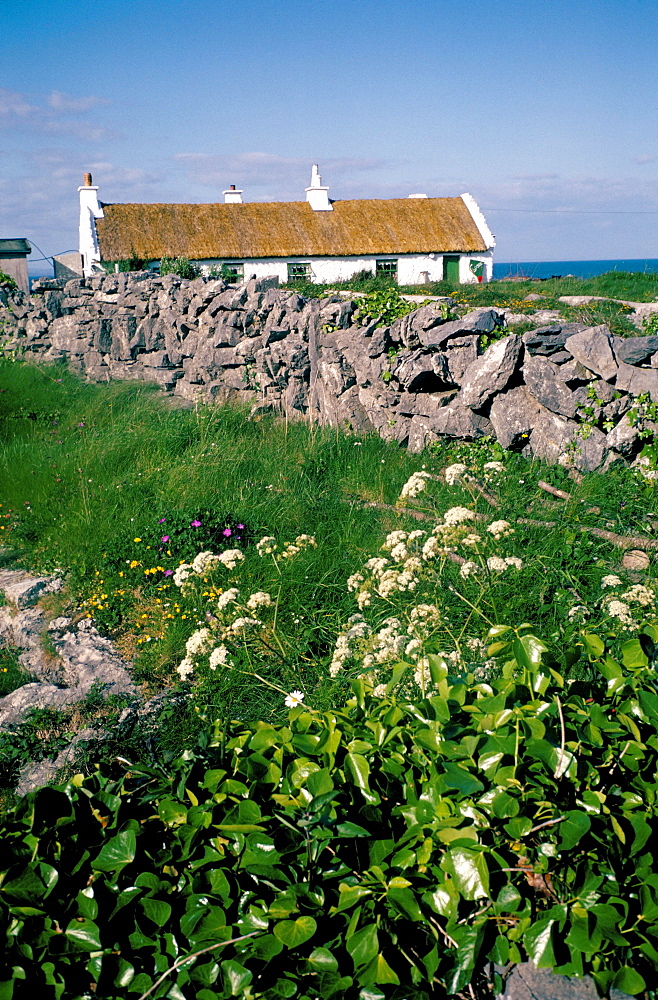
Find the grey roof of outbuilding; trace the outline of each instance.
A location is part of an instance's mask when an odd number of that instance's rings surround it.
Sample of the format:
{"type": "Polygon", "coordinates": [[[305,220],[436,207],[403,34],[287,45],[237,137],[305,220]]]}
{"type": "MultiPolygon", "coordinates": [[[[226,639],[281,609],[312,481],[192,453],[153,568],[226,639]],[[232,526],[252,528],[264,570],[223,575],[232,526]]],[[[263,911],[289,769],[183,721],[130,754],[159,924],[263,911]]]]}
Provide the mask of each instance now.
{"type": "Polygon", "coordinates": [[[25,238],[0,238],[0,254],[7,253],[22,253],[27,254],[31,253],[31,247],[29,241],[25,238]]]}

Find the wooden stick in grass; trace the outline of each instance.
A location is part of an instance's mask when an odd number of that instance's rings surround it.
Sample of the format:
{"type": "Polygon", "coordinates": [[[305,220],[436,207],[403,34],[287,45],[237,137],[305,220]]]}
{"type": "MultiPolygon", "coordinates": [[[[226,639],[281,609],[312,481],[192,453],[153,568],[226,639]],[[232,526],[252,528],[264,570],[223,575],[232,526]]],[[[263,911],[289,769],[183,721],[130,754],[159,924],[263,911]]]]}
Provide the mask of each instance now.
{"type": "Polygon", "coordinates": [[[537,484],[539,488],[563,500],[568,500],[572,499],[572,495],[567,492],[557,488],[543,481],[539,480],[537,484]]]}

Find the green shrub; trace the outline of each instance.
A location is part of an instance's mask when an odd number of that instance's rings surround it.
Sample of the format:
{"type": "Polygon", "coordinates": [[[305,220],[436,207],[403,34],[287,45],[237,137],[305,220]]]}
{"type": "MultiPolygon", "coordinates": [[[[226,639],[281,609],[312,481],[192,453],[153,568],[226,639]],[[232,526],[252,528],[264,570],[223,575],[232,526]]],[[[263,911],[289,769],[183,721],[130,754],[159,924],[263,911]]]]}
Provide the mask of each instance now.
{"type": "Polygon", "coordinates": [[[181,256],[175,258],[163,257],[160,262],[160,275],[175,274],[184,279],[188,279],[192,280],[200,276],[201,270],[199,266],[186,257],[181,256]]]}
{"type": "Polygon", "coordinates": [[[658,334],[658,312],[654,312],[644,317],[642,325],[642,331],[644,335],[654,335],[658,334]]]}
{"type": "Polygon", "coordinates": [[[10,276],[0,270],[0,285],[13,290],[18,288],[17,284],[15,280],[10,276]]]}
{"type": "Polygon", "coordinates": [[[153,993],[184,998],[392,997],[441,998],[462,991],[487,959],[503,965],[526,958],[571,976],[590,972],[603,993],[612,986],[637,995],[656,974],[658,923],[656,764],[658,705],[653,672],[658,632],[648,628],[623,644],[619,658],[594,634],[554,655],[526,628],[491,630],[497,679],[451,674],[442,656],[430,658],[431,690],[416,702],[404,697],[405,663],[400,663],[383,697],[375,698],[367,680],[352,681],[353,697],[343,709],[319,713],[297,704],[285,725],[219,725],[196,753],[187,752],[166,766],[128,765],[123,772],[102,767],[93,777],[29,794],[2,822],[0,919],[6,943],[0,966],[1,995],[17,1000],[34,995],[115,997],[153,993]],[[584,680],[567,679],[577,660],[585,661],[584,680]]]}

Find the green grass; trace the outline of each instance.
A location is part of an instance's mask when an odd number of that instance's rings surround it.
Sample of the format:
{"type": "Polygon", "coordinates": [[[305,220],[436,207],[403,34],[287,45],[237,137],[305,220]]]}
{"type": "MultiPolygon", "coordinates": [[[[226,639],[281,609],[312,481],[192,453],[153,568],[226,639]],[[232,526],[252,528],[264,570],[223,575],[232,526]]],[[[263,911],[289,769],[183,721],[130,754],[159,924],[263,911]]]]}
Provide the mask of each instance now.
{"type": "MultiPolygon", "coordinates": [[[[422,468],[434,475],[457,460],[482,477],[484,462],[503,458],[506,472],[490,486],[501,501],[496,509],[469,487],[432,481],[432,489],[415,503],[431,518],[462,504],[493,520],[522,517],[555,522],[554,528],[519,526],[503,552],[523,559],[523,570],[488,581],[460,581],[459,567],[446,562],[438,594],[445,626],[442,643],[483,634],[490,622],[533,622],[541,634],[559,643],[574,603],[590,607],[597,622],[602,575],[620,570],[621,550],[580,530],[583,525],[654,536],[658,510],[655,488],[624,468],[574,483],[565,470],[502,453],[496,443],[445,442],[416,457],[373,436],[359,436],[271,417],[250,420],[245,410],[223,405],[176,410],[163,395],[141,383],[86,384],[63,368],[3,362],[0,371],[0,521],[5,542],[25,566],[41,572],[65,570],[72,616],[91,616],[135,664],[135,675],[147,693],[181,684],[176,670],[189,635],[216,614],[217,595],[228,586],[239,586],[243,595],[263,589],[277,599],[276,619],[259,640],[244,640],[239,662],[247,675],[229,669],[195,675],[187,708],[173,713],[160,744],[176,749],[195,736],[207,715],[277,719],[283,714],[282,697],[248,675],[256,671],[284,691],[304,689],[317,707],[328,706],[337,697],[327,672],[337,636],[357,607],[345,581],[380,550],[387,531],[433,527],[392,508],[410,474],[422,468]],[[170,574],[182,560],[190,561],[199,549],[233,547],[239,524],[245,560],[233,574],[217,573],[187,596],[174,586],[170,574]],[[283,542],[304,533],[315,535],[318,544],[287,564],[260,558],[253,543],[266,534],[283,542]],[[573,499],[558,504],[537,485],[540,478],[568,491],[573,499]],[[222,525],[233,533],[222,541],[222,525]],[[203,527],[191,528],[199,516],[203,527]]],[[[372,610],[379,620],[409,608],[418,595],[409,594],[398,607],[394,601],[372,610]]]]}
{"type": "Polygon", "coordinates": [[[614,301],[593,302],[580,306],[572,306],[559,301],[560,296],[603,296],[613,300],[648,302],[658,300],[658,274],[654,272],[609,272],[603,275],[588,279],[572,278],[560,278],[543,280],[511,281],[498,280],[489,283],[465,285],[444,281],[420,285],[398,286],[382,276],[364,276],[328,285],[309,282],[294,282],[285,286],[307,297],[322,297],[335,290],[369,293],[395,288],[402,294],[412,294],[426,296],[451,296],[463,309],[485,306],[513,309],[517,313],[529,314],[537,308],[557,310],[564,321],[584,323],[588,325],[608,325],[613,334],[624,337],[637,335],[637,329],[628,318],[629,308],[614,301]],[[528,294],[541,294],[542,300],[529,303],[524,301],[528,294]]]}
{"type": "Polygon", "coordinates": [[[464,285],[448,281],[433,282],[421,285],[395,286],[390,279],[380,276],[364,276],[328,285],[309,282],[292,282],[284,286],[298,291],[302,295],[318,297],[326,293],[327,289],[352,290],[366,293],[394,286],[402,293],[426,295],[448,295],[479,305],[502,305],[511,299],[522,299],[530,293],[540,294],[552,300],[564,295],[594,295],[630,301],[648,302],[658,300],[658,272],[619,272],[613,271],[591,278],[564,277],[541,280],[530,279],[519,281],[496,280],[488,283],[464,285]]]}
{"type": "Polygon", "coordinates": [[[21,650],[15,647],[8,646],[0,647],[0,697],[4,697],[19,687],[28,682],[32,679],[19,662],[19,657],[21,650]]]}

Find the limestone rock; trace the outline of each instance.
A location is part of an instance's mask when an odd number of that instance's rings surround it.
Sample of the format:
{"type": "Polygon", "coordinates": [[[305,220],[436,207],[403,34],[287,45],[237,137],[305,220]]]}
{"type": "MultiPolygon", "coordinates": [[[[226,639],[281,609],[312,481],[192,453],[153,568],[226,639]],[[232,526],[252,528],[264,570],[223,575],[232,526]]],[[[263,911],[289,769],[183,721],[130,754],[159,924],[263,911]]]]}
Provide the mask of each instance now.
{"type": "Polygon", "coordinates": [[[606,380],[612,380],[617,374],[617,362],[613,353],[611,333],[606,325],[587,328],[567,338],[564,346],[580,363],[606,380]]]}
{"type": "Polygon", "coordinates": [[[475,360],[464,373],[460,398],[463,404],[474,409],[481,409],[495,394],[504,390],[515,372],[522,348],[522,343],[519,337],[512,334],[490,345],[482,357],[475,360]]]}
{"type": "Polygon", "coordinates": [[[528,391],[525,387],[521,386],[507,391],[496,396],[492,404],[489,417],[498,441],[504,448],[518,450],[525,447],[529,439],[531,431],[541,410],[539,403],[528,391]]]}
{"type": "Polygon", "coordinates": [[[566,417],[575,417],[577,406],[574,396],[559,378],[559,369],[544,357],[527,357],[523,366],[523,377],[529,391],[540,403],[553,412],[566,417]]]}
{"type": "Polygon", "coordinates": [[[6,598],[20,610],[33,606],[42,594],[56,592],[62,588],[62,580],[55,577],[33,577],[19,570],[12,570],[0,569],[0,590],[4,593],[6,598]]]}
{"type": "Polygon", "coordinates": [[[491,421],[462,403],[456,398],[453,402],[441,408],[437,414],[429,421],[429,427],[436,435],[474,440],[480,437],[490,435],[493,429],[491,421]]]}
{"type": "Polygon", "coordinates": [[[618,360],[630,365],[636,365],[644,363],[653,354],[658,351],[658,336],[646,336],[623,339],[621,338],[615,338],[614,347],[615,354],[618,360]]]}
{"type": "MultiPolygon", "coordinates": [[[[599,1000],[599,994],[592,979],[588,976],[582,977],[557,975],[550,969],[536,968],[532,962],[523,962],[513,968],[507,980],[504,993],[497,1000],[599,1000]]],[[[610,993],[610,1000],[633,1000],[626,994],[613,988],[610,993]]]]}
{"type": "Polygon", "coordinates": [[[654,402],[658,402],[658,369],[641,369],[621,362],[618,369],[616,383],[617,389],[636,397],[643,394],[649,394],[654,402]]]}

